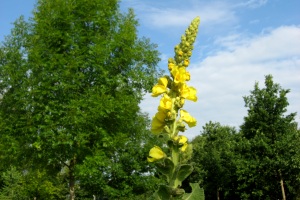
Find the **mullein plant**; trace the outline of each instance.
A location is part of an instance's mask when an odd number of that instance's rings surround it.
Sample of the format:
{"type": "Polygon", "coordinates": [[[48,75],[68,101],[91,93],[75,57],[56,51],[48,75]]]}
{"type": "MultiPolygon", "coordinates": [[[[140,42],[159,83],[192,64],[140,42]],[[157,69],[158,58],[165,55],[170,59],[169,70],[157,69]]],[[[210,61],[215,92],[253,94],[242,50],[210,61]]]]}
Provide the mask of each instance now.
{"type": "Polygon", "coordinates": [[[183,109],[186,100],[197,101],[196,90],[195,88],[187,85],[187,83],[190,79],[190,73],[186,70],[190,63],[190,58],[192,54],[193,46],[197,35],[200,18],[196,17],[192,22],[181,38],[181,43],[175,46],[175,57],[168,60],[168,67],[170,74],[159,78],[158,82],[152,89],[152,97],[161,97],[157,112],[153,118],[151,128],[151,132],[166,139],[165,152],[160,146],[155,146],[149,151],[148,162],[152,162],[156,164],[157,169],[162,175],[162,183],[151,198],[164,200],[169,199],[195,199],[199,200],[204,199],[204,194],[203,189],[200,188],[198,183],[190,184],[192,188],[192,193],[185,193],[184,189],[180,188],[183,181],[193,172],[193,166],[188,162],[192,156],[192,144],[189,144],[186,136],[179,134],[186,130],[186,124],[190,127],[196,126],[197,121],[187,111],[183,109]]]}

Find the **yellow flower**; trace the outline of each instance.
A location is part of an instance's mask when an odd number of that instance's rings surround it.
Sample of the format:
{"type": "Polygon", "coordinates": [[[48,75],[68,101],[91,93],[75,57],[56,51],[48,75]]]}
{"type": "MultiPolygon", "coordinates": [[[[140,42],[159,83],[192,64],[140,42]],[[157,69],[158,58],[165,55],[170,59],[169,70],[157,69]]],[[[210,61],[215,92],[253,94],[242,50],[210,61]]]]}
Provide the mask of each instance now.
{"type": "Polygon", "coordinates": [[[175,84],[176,83],[181,83],[185,82],[185,81],[190,79],[190,75],[186,70],[184,67],[174,67],[172,71],[171,72],[172,75],[174,79],[175,84]]]}
{"type": "Polygon", "coordinates": [[[188,87],[186,84],[182,84],[180,90],[179,88],[180,92],[180,96],[186,99],[191,100],[195,102],[197,101],[197,95],[196,97],[197,90],[193,87],[188,87]]]}
{"type": "Polygon", "coordinates": [[[155,134],[158,134],[162,132],[164,128],[165,124],[165,120],[167,116],[167,113],[166,113],[162,111],[158,111],[154,117],[153,116],[151,127],[151,132],[155,134]]]}
{"type": "Polygon", "coordinates": [[[172,104],[172,100],[167,94],[163,94],[165,95],[161,98],[159,107],[158,108],[159,111],[163,111],[166,112],[170,110],[171,110],[172,104]]]}
{"type": "Polygon", "coordinates": [[[168,91],[167,90],[168,79],[164,76],[165,77],[161,77],[158,81],[158,85],[157,83],[152,89],[152,96],[155,97],[159,96],[159,95],[164,93],[168,91]]]}
{"type": "Polygon", "coordinates": [[[193,127],[196,126],[197,121],[196,120],[195,118],[191,116],[188,112],[184,110],[180,110],[180,119],[187,123],[189,127],[193,127]]]}
{"type": "Polygon", "coordinates": [[[166,155],[162,150],[160,147],[156,146],[154,146],[149,152],[149,157],[147,157],[148,162],[153,162],[161,159],[165,157],[166,157],[166,155]]]}
{"type": "Polygon", "coordinates": [[[184,107],[183,106],[185,102],[185,99],[184,98],[180,98],[180,107],[184,107]]]}
{"type": "Polygon", "coordinates": [[[189,81],[190,79],[190,74],[187,70],[186,72],[186,81],[189,81]]]}
{"type": "Polygon", "coordinates": [[[175,136],[174,139],[176,142],[177,140],[179,144],[183,144],[187,142],[188,140],[186,136],[180,135],[179,136],[175,136]]]}
{"type": "Polygon", "coordinates": [[[178,135],[180,136],[175,136],[173,139],[178,142],[178,144],[182,145],[180,148],[181,151],[185,151],[188,145],[187,141],[188,141],[187,137],[182,135],[178,135]]]}
{"type": "Polygon", "coordinates": [[[188,143],[184,143],[182,147],[179,149],[183,152],[187,149],[188,145],[188,143]]]}

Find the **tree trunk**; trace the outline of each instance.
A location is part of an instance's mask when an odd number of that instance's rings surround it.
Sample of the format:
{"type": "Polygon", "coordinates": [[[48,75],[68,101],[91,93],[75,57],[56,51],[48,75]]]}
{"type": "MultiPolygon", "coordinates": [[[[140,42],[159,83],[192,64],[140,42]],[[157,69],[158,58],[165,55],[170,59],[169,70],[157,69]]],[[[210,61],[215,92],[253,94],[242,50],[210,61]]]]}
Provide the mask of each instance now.
{"type": "Polygon", "coordinates": [[[285,195],[285,193],[283,183],[283,179],[281,173],[282,172],[279,172],[280,180],[280,185],[281,189],[282,197],[283,200],[286,200],[285,195]]]}
{"type": "Polygon", "coordinates": [[[217,200],[220,200],[220,191],[218,187],[217,190],[217,200]]]}
{"type": "Polygon", "coordinates": [[[76,161],[75,157],[70,161],[69,170],[69,190],[70,200],[74,200],[75,198],[75,181],[74,170],[76,161]]]}

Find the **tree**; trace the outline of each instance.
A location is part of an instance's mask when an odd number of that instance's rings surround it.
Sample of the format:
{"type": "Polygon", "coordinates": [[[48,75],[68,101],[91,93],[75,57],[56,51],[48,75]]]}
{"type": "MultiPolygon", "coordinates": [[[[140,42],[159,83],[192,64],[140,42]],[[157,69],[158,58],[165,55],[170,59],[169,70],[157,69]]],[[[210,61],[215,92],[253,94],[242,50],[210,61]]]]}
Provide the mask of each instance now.
{"type": "Polygon", "coordinates": [[[93,1],[81,0],[57,0],[53,1],[39,0],[34,11],[34,16],[30,22],[25,22],[21,19],[16,23],[11,35],[1,47],[0,54],[0,90],[2,97],[0,103],[1,137],[10,137],[17,141],[20,148],[18,160],[29,164],[27,168],[49,169],[53,175],[65,168],[69,187],[70,199],[75,199],[75,188],[77,177],[77,166],[83,164],[86,158],[92,156],[97,152],[106,152],[111,146],[107,144],[118,140],[122,141],[125,136],[130,137],[132,126],[139,115],[139,109],[138,104],[142,97],[142,91],[150,89],[156,78],[156,65],[159,60],[155,46],[146,39],[138,39],[137,34],[137,23],[132,9],[126,14],[119,13],[117,0],[97,0],[93,1]]]}
{"type": "Polygon", "coordinates": [[[80,166],[80,172],[79,176],[81,183],[80,187],[82,192],[83,192],[80,197],[85,197],[87,198],[92,196],[110,199],[145,199],[151,195],[154,189],[160,180],[153,176],[155,172],[152,167],[150,167],[146,159],[148,152],[148,148],[152,147],[157,141],[156,137],[145,127],[149,127],[149,121],[142,113],[132,126],[131,136],[120,133],[116,140],[108,141],[106,151],[97,151],[94,155],[89,157],[85,160],[84,164],[80,166]],[[92,181],[90,180],[92,176],[92,181]]]}
{"type": "Polygon", "coordinates": [[[241,126],[242,141],[240,151],[242,158],[239,162],[238,166],[238,170],[240,185],[239,189],[242,193],[242,198],[253,199],[291,199],[295,198],[297,189],[299,191],[299,182],[300,168],[299,133],[297,129],[297,125],[294,119],[297,113],[286,114],[288,103],[286,95],[289,93],[289,90],[282,89],[279,84],[274,83],[271,75],[265,76],[265,88],[259,88],[258,83],[255,84],[254,89],[249,96],[244,97],[246,107],[248,107],[248,115],[244,118],[244,122],[241,126]]]}
{"type": "Polygon", "coordinates": [[[195,163],[196,173],[192,174],[190,178],[196,180],[196,179],[201,180],[204,188],[205,194],[205,199],[239,199],[235,193],[237,188],[236,171],[235,158],[236,160],[235,151],[235,138],[237,133],[234,127],[227,126],[223,126],[219,123],[208,122],[203,126],[203,130],[202,134],[193,139],[192,143],[194,149],[193,160],[195,163]]]}

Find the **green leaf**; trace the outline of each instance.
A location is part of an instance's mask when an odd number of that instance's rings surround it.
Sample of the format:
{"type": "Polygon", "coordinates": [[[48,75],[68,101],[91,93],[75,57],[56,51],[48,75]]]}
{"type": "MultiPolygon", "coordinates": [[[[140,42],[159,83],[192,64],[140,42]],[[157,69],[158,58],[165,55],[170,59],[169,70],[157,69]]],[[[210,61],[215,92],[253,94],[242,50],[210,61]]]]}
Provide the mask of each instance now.
{"type": "Polygon", "coordinates": [[[162,173],[163,175],[167,176],[168,181],[170,179],[170,175],[174,168],[174,163],[168,158],[163,159],[161,162],[159,162],[156,164],[158,171],[162,173]]]}
{"type": "Polygon", "coordinates": [[[176,181],[179,186],[181,186],[182,181],[186,179],[193,171],[193,166],[189,164],[183,164],[185,165],[180,165],[177,174],[175,174],[176,176],[176,181]]]}
{"type": "Polygon", "coordinates": [[[157,192],[156,193],[158,198],[162,200],[169,199],[171,198],[171,190],[173,189],[165,185],[160,185],[160,186],[157,192]]]}
{"type": "Polygon", "coordinates": [[[204,192],[203,188],[200,188],[198,183],[190,183],[190,185],[192,188],[192,193],[187,193],[183,195],[183,199],[186,200],[203,200],[205,199],[204,194],[204,192]]]}

